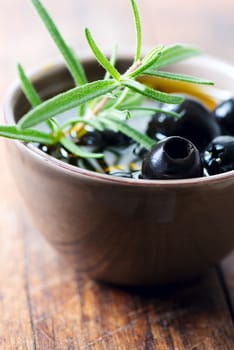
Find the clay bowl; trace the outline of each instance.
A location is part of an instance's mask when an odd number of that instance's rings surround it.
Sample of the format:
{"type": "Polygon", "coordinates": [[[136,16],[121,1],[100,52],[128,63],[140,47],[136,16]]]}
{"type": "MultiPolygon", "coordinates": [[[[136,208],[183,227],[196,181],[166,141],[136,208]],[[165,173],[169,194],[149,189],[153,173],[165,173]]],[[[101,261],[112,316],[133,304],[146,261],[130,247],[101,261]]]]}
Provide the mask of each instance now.
{"type": "MultiPolygon", "coordinates": [[[[87,273],[94,279],[127,285],[147,285],[171,282],[187,279],[204,272],[207,268],[215,264],[234,248],[233,200],[234,196],[234,171],[210,177],[182,180],[154,181],[117,178],[88,171],[66,164],[43,153],[34,146],[15,141],[7,141],[7,156],[16,182],[29,212],[34,220],[35,225],[52,245],[66,260],[74,268],[87,273]]],[[[203,56],[175,65],[173,70],[208,78],[214,81],[219,88],[234,92],[234,67],[212,57],[203,56]]],[[[63,64],[55,63],[49,67],[39,68],[31,77],[42,98],[47,98],[72,86],[72,80],[63,64]]],[[[7,124],[13,124],[28,110],[29,106],[17,82],[11,89],[5,101],[5,119],[7,124]]],[[[103,73],[100,67],[91,59],[85,59],[85,66],[91,80],[103,73]]],[[[121,58],[118,65],[124,70],[130,63],[129,58],[121,58]]]]}

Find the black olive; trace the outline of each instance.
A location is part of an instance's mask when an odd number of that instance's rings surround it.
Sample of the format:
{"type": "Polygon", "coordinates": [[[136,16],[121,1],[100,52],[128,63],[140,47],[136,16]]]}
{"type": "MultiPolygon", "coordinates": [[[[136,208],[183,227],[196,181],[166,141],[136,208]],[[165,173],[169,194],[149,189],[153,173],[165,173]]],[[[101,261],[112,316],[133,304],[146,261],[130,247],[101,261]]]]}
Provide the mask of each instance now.
{"type": "Polygon", "coordinates": [[[203,175],[203,169],[201,160],[199,152],[195,146],[188,140],[182,137],[172,136],[174,137],[169,137],[161,141],[152,147],[152,148],[146,155],[143,161],[142,166],[142,179],[179,179],[199,177],[203,175]]]}
{"type": "Polygon", "coordinates": [[[217,136],[221,135],[221,129],[217,122],[215,118],[203,105],[196,101],[191,99],[186,98],[181,104],[174,106],[173,111],[179,113],[180,117],[176,119],[173,117],[163,114],[157,114],[153,116],[151,121],[148,126],[147,133],[149,136],[157,138],[158,135],[162,134],[166,136],[173,136],[177,135],[188,139],[200,150],[204,150],[211,140],[217,136]]]}
{"type": "Polygon", "coordinates": [[[146,133],[152,138],[157,140],[161,140],[163,137],[175,135],[177,123],[175,118],[165,114],[161,113],[156,113],[152,118],[148,124],[147,130],[146,133]]]}
{"type": "Polygon", "coordinates": [[[63,146],[59,145],[58,144],[54,151],[50,153],[52,156],[67,163],[74,164],[72,165],[77,165],[77,163],[78,157],[66,150],[63,146]]]}
{"type": "Polygon", "coordinates": [[[232,98],[225,101],[224,101],[220,104],[214,109],[213,114],[216,119],[220,125],[225,134],[230,134],[234,135],[234,99],[232,98]]]}
{"type": "Polygon", "coordinates": [[[55,150],[56,152],[57,146],[58,145],[49,145],[39,144],[38,148],[43,151],[43,152],[48,154],[51,155],[55,150]]]}
{"type": "Polygon", "coordinates": [[[131,138],[120,132],[116,132],[108,129],[104,129],[106,130],[102,131],[102,137],[106,146],[121,147],[130,145],[132,141],[131,138]]]}
{"type": "Polygon", "coordinates": [[[204,166],[207,171],[209,175],[213,175],[229,171],[234,169],[234,137],[225,135],[214,138],[208,146],[204,154],[203,158],[204,166]]]}
{"type": "Polygon", "coordinates": [[[39,145],[39,150],[40,148],[43,152],[48,154],[58,159],[63,160],[67,162],[68,162],[70,158],[74,158],[74,156],[67,151],[64,147],[59,144],[54,145],[50,146],[46,145],[39,145]]]}
{"type": "Polygon", "coordinates": [[[89,146],[102,147],[104,143],[103,136],[102,138],[102,133],[98,131],[89,131],[81,137],[76,144],[84,146],[89,146]]]}
{"type": "Polygon", "coordinates": [[[140,158],[143,158],[146,153],[147,153],[147,149],[145,147],[138,144],[137,143],[133,150],[133,154],[140,158]]]}

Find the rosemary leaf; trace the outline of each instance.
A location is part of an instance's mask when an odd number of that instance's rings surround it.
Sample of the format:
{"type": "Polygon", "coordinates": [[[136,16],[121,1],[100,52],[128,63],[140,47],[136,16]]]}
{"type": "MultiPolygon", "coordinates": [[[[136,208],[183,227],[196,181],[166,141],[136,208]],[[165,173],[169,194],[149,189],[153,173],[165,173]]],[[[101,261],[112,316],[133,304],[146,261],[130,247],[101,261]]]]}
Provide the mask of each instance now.
{"type": "Polygon", "coordinates": [[[21,82],[21,86],[24,93],[27,99],[32,106],[33,108],[41,103],[41,100],[35,89],[32,84],[27,77],[23,68],[21,64],[18,64],[17,67],[18,74],[21,82]]]}
{"type": "Polygon", "coordinates": [[[143,103],[144,99],[144,96],[133,91],[129,89],[130,92],[127,97],[126,100],[123,101],[119,108],[122,109],[129,109],[127,108],[135,106],[139,106],[143,103]]]}
{"type": "Polygon", "coordinates": [[[121,81],[123,85],[139,93],[144,96],[148,97],[159,102],[170,104],[178,104],[182,102],[183,98],[179,96],[173,95],[158,91],[154,89],[148,87],[138,82],[131,79],[124,79],[121,81]]]}
{"type": "Polygon", "coordinates": [[[84,118],[85,117],[75,117],[73,118],[68,120],[61,125],[61,130],[63,130],[69,126],[79,123],[86,124],[100,131],[103,131],[103,128],[101,124],[98,119],[98,118],[92,120],[84,118]]]}
{"type": "Polygon", "coordinates": [[[200,54],[200,52],[198,49],[191,47],[178,44],[175,44],[164,49],[161,55],[155,64],[153,68],[155,69],[159,69],[166,66],[170,65],[183,60],[200,54]]]}
{"type": "Polygon", "coordinates": [[[88,152],[84,150],[80,147],[73,143],[72,140],[69,139],[64,137],[64,138],[61,139],[60,142],[68,151],[75,155],[79,157],[86,158],[103,158],[104,156],[104,154],[100,153],[94,153],[88,152]]]}
{"type": "Polygon", "coordinates": [[[68,68],[71,73],[76,84],[77,85],[83,85],[85,82],[84,76],[81,69],[81,65],[78,60],[74,55],[72,51],[67,45],[63,38],[52,19],[42,4],[39,0],[31,0],[37,12],[51,36],[64,58],[66,62],[68,68]]]}
{"type": "Polygon", "coordinates": [[[151,51],[142,61],[142,63],[139,67],[129,74],[128,73],[128,77],[136,77],[141,74],[156,63],[160,56],[164,47],[165,46],[161,45],[151,50],[151,51]]]}
{"type": "MultiPolygon", "coordinates": [[[[41,103],[41,101],[40,97],[32,84],[26,75],[24,70],[21,64],[18,64],[17,67],[18,74],[21,82],[21,87],[27,99],[31,105],[33,108],[41,103]]],[[[52,131],[56,131],[55,126],[52,119],[50,121],[50,119],[46,121],[47,123],[48,128],[52,131]]]]}
{"type": "Polygon", "coordinates": [[[136,36],[136,48],[135,57],[134,61],[136,62],[140,60],[141,53],[142,39],[141,23],[138,9],[135,0],[131,0],[131,4],[133,12],[135,22],[136,36]]]}
{"type": "Polygon", "coordinates": [[[128,125],[125,121],[121,121],[118,119],[111,116],[107,117],[109,118],[102,118],[102,121],[107,127],[112,129],[116,131],[117,130],[128,136],[138,143],[145,147],[148,151],[155,143],[155,140],[151,139],[151,138],[135,129],[128,125]]]}
{"type": "Polygon", "coordinates": [[[0,126],[0,136],[6,137],[7,138],[20,140],[26,142],[36,142],[45,144],[52,145],[56,143],[56,138],[52,135],[43,132],[38,130],[32,129],[21,130],[15,126],[0,126]]]}
{"type": "Polygon", "coordinates": [[[31,110],[20,119],[18,123],[19,128],[24,129],[38,124],[72,108],[77,107],[87,102],[114,90],[119,84],[111,79],[109,80],[92,82],[72,89],[56,96],[42,103],[38,106],[31,110]]]}
{"type": "MultiPolygon", "coordinates": [[[[110,62],[112,66],[115,66],[117,58],[117,53],[118,49],[117,45],[115,45],[112,51],[112,54],[110,58],[110,62]]],[[[110,78],[110,74],[107,70],[104,77],[104,80],[106,80],[110,78]]]]}
{"type": "Polygon", "coordinates": [[[88,82],[84,68],[76,53],[73,48],[69,47],[71,56],[76,63],[76,67],[77,73],[79,76],[79,83],[78,80],[76,82],[78,86],[78,84],[82,85],[87,83],[88,82]]]}
{"type": "MultiPolygon", "coordinates": [[[[164,109],[149,107],[143,107],[137,106],[133,107],[129,106],[128,109],[130,111],[143,111],[156,113],[160,113],[168,115],[177,119],[180,118],[180,114],[172,111],[168,111],[164,109]]],[[[122,110],[125,110],[127,108],[122,108],[122,110]]],[[[133,115],[132,117],[134,117],[133,115]]]]}
{"type": "Polygon", "coordinates": [[[143,74],[146,75],[153,76],[162,78],[167,79],[179,81],[196,84],[209,85],[213,85],[215,84],[211,81],[188,75],[182,74],[178,74],[162,71],[147,71],[143,74]]]}
{"type": "Polygon", "coordinates": [[[122,92],[118,97],[114,104],[113,104],[112,108],[118,108],[126,99],[129,92],[129,88],[125,87],[122,91],[122,92]]]}
{"type": "Polygon", "coordinates": [[[111,63],[103,54],[97,46],[88,28],[85,28],[85,35],[88,43],[91,49],[97,60],[100,64],[115,80],[119,81],[120,79],[120,74],[117,70],[111,63]]]}

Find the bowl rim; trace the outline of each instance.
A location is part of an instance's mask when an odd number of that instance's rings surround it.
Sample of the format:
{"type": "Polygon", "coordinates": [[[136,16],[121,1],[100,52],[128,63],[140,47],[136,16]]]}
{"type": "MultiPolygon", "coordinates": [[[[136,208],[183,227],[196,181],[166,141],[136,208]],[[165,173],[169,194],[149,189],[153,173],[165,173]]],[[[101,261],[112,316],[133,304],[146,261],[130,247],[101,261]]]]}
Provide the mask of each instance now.
{"type": "MultiPolygon", "coordinates": [[[[202,185],[220,184],[234,178],[234,170],[220,174],[187,179],[161,180],[151,180],[117,177],[91,171],[66,163],[51,156],[38,149],[37,147],[31,144],[27,144],[18,140],[9,140],[12,142],[19,148],[30,153],[42,161],[49,163],[52,166],[63,172],[68,172],[78,176],[88,178],[94,181],[98,181],[115,184],[139,187],[181,188],[202,185]]],[[[17,99],[18,95],[22,92],[19,80],[15,80],[10,85],[5,95],[3,102],[3,122],[7,125],[15,125],[16,123],[14,118],[13,105],[13,101],[17,99]]],[[[215,65],[225,72],[234,79],[234,65],[224,60],[211,55],[201,55],[186,60],[177,64],[188,65],[215,65]]],[[[54,58],[53,60],[47,61],[28,70],[28,77],[33,81],[37,81],[38,78],[43,78],[48,71],[55,72],[65,68],[65,64],[61,58],[54,58]]],[[[133,57],[128,53],[121,53],[118,58],[120,60],[129,60],[133,57]]],[[[95,59],[91,56],[86,54],[81,57],[81,61],[95,62],[95,59]]]]}

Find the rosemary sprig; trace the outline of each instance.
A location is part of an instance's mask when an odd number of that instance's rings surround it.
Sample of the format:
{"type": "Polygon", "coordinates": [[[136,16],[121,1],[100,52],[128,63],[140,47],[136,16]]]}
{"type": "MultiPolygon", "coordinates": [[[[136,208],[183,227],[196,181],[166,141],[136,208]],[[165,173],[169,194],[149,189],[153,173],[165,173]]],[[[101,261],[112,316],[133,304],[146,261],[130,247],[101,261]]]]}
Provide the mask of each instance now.
{"type": "Polygon", "coordinates": [[[55,116],[61,113],[83,104],[105,94],[114,90],[118,85],[114,80],[104,80],[102,81],[97,81],[93,82],[71,89],[68,91],[60,94],[42,103],[38,106],[29,111],[24,117],[19,120],[18,124],[19,128],[24,129],[29,127],[34,126],[55,116]]]}
{"type": "Polygon", "coordinates": [[[74,53],[70,47],[66,43],[56,26],[52,19],[42,4],[39,0],[31,0],[32,3],[37,12],[49,33],[57,47],[63,56],[67,64],[67,66],[73,77],[76,84],[81,85],[85,84],[87,81],[84,71],[80,62],[77,57],[75,57],[74,53]]]}
{"type": "Polygon", "coordinates": [[[72,132],[77,132],[77,137],[81,131],[85,132],[87,126],[92,129],[102,131],[106,128],[123,133],[147,149],[151,148],[155,141],[128,124],[128,119],[134,116],[134,111],[145,113],[150,112],[163,112],[174,117],[179,118],[178,114],[172,111],[164,111],[156,107],[146,107],[144,103],[146,99],[167,104],[178,104],[184,99],[180,96],[170,94],[153,89],[137,80],[140,76],[145,75],[195,84],[201,84],[212,85],[210,81],[186,75],[167,72],[160,69],[171,64],[198,54],[198,49],[178,44],[166,47],[162,45],[158,45],[148,52],[143,58],[141,57],[142,35],[139,11],[135,0],[130,0],[135,24],[136,36],[136,43],[135,56],[132,63],[126,72],[120,73],[115,66],[117,60],[117,50],[115,46],[110,60],[106,57],[96,43],[88,28],[85,29],[85,37],[97,61],[106,71],[104,79],[88,83],[84,68],[72,49],[65,41],[52,19],[42,4],[40,0],[30,0],[57,47],[64,57],[67,66],[73,77],[76,87],[47,100],[43,101],[26,75],[21,64],[17,66],[22,89],[32,108],[21,118],[16,126],[0,126],[0,136],[21,140],[25,142],[36,142],[49,145],[60,144],[75,156],[86,158],[103,158],[103,153],[88,152],[73,141],[72,132]],[[79,107],[79,116],[60,122],[56,118],[60,113],[79,107]],[[50,129],[48,133],[35,129],[42,122],[47,122],[50,129]]]}

